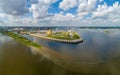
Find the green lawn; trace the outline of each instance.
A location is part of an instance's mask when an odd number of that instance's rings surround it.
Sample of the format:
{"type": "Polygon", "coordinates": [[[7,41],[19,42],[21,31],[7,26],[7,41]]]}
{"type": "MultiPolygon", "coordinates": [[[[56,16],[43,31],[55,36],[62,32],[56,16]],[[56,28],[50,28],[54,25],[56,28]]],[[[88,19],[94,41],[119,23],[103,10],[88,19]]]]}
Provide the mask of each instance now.
{"type": "Polygon", "coordinates": [[[22,43],[27,45],[32,46],[39,48],[42,47],[40,45],[36,43],[31,41],[24,37],[19,35],[12,32],[6,31],[2,29],[0,29],[0,32],[9,36],[22,43]]]}
{"type": "Polygon", "coordinates": [[[51,35],[48,35],[47,37],[59,39],[69,40],[73,40],[80,39],[80,37],[76,32],[72,32],[73,36],[71,38],[70,33],[71,32],[57,32],[51,35]]]}

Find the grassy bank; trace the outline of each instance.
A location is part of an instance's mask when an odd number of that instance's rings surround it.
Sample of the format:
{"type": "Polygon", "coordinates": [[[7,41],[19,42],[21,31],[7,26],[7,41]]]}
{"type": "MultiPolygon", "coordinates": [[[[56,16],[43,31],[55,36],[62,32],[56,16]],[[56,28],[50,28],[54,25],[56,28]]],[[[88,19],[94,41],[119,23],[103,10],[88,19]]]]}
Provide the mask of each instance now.
{"type": "Polygon", "coordinates": [[[0,33],[2,33],[9,36],[13,38],[19,42],[20,42],[29,46],[33,46],[38,48],[42,47],[40,45],[36,43],[31,41],[24,37],[9,31],[3,30],[5,29],[0,29],[0,33]]]}
{"type": "Polygon", "coordinates": [[[71,37],[70,32],[58,32],[51,35],[46,36],[48,37],[58,39],[69,40],[73,40],[80,39],[80,37],[76,32],[72,32],[72,36],[71,37]]]}

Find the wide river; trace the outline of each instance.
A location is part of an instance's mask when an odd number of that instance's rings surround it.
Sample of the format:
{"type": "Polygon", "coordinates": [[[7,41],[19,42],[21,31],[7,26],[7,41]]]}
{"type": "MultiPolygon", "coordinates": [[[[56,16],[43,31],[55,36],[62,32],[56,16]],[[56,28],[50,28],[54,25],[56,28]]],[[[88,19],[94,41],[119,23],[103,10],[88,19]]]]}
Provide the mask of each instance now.
{"type": "Polygon", "coordinates": [[[33,47],[29,47],[18,42],[12,38],[8,36],[0,34],[0,75],[120,75],[120,29],[82,29],[76,28],[75,31],[78,32],[83,39],[83,42],[82,42],[78,44],[67,44],[53,41],[42,39],[41,39],[34,37],[28,37],[35,42],[36,42],[43,46],[42,47],[41,49],[37,49],[33,47]]]}

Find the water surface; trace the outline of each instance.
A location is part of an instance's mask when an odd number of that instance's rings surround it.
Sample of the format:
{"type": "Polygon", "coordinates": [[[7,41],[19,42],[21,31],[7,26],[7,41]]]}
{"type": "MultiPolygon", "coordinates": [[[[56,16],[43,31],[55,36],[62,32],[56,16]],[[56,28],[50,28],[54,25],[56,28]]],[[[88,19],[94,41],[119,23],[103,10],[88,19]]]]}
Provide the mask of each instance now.
{"type": "Polygon", "coordinates": [[[74,30],[76,31],[80,34],[84,41],[78,44],[69,44],[61,43],[53,41],[43,39],[35,38],[30,38],[35,42],[36,42],[40,44],[45,47],[35,50],[37,49],[30,47],[28,47],[22,44],[7,36],[0,34],[0,75],[120,75],[120,30],[118,29],[78,29],[80,28],[74,30]]]}

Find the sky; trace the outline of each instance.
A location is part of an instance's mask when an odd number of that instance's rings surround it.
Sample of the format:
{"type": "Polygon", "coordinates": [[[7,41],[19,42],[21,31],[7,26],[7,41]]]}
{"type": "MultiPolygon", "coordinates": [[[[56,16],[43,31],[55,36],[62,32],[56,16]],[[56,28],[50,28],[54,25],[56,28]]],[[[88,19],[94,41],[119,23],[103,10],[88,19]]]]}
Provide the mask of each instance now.
{"type": "Polygon", "coordinates": [[[120,26],[120,0],[0,0],[0,26],[120,26]]]}

